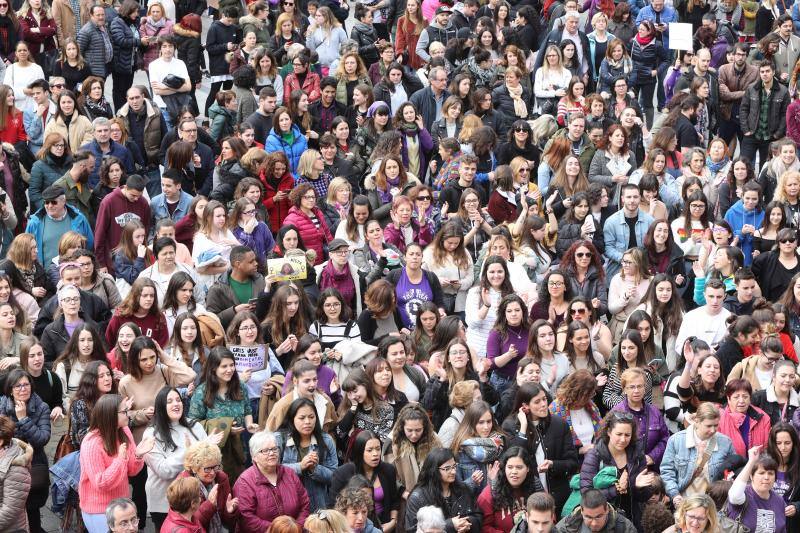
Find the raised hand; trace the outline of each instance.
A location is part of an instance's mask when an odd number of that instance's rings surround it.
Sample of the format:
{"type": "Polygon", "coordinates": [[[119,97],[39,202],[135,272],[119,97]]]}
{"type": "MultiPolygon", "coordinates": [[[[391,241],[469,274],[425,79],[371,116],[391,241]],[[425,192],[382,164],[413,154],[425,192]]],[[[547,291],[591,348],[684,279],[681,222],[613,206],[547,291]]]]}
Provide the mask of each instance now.
{"type": "Polygon", "coordinates": [[[231,494],[229,492],[226,502],[226,510],[228,514],[230,514],[234,513],[238,506],[238,498],[233,498],[231,494]]]}
{"type": "Polygon", "coordinates": [[[207,500],[216,507],[217,505],[218,488],[219,484],[214,484],[214,485],[208,494],[207,500]]]}

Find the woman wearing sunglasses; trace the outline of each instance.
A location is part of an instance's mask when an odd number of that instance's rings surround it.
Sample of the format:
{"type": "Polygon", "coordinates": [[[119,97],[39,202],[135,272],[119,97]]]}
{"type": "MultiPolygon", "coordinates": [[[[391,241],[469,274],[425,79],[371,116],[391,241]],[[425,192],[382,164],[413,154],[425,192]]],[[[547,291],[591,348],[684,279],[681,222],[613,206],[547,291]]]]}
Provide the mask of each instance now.
{"type": "Polygon", "coordinates": [[[516,156],[522,156],[531,164],[532,168],[537,168],[541,157],[541,153],[538,147],[534,144],[531,127],[526,120],[516,120],[509,131],[507,141],[499,145],[496,153],[498,165],[509,164],[516,156]]]}

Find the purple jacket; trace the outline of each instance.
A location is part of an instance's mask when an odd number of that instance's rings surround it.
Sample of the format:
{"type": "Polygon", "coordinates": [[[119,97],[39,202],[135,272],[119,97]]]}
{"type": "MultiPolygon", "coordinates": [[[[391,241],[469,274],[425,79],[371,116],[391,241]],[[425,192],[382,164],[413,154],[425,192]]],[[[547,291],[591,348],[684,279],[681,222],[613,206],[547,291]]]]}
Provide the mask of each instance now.
{"type": "MultiPolygon", "coordinates": [[[[326,394],[337,407],[342,398],[340,387],[335,393],[331,393],[331,385],[333,380],[337,378],[335,371],[325,364],[321,364],[317,369],[317,375],[318,379],[317,390],[326,394]]],[[[292,388],[292,373],[290,370],[286,375],[282,391],[284,397],[292,388]]]]}
{"type": "Polygon", "coordinates": [[[659,466],[661,462],[670,434],[665,421],[664,417],[656,407],[648,404],[644,404],[644,409],[639,412],[633,410],[628,406],[627,397],[622,402],[615,406],[612,411],[627,412],[633,415],[637,422],[637,440],[641,442],[645,454],[653,459],[655,466],[659,466]]]}
{"type": "MultiPolygon", "coordinates": [[[[406,249],[406,245],[404,237],[400,229],[392,222],[387,225],[384,229],[384,241],[398,248],[401,252],[405,253],[406,249]]],[[[420,227],[417,221],[413,219],[411,221],[413,241],[423,247],[427,246],[433,239],[432,228],[428,223],[424,227],[420,227]]]]}
{"type": "MultiPolygon", "coordinates": [[[[431,136],[427,129],[423,128],[418,132],[420,168],[420,176],[417,176],[420,182],[423,182],[428,169],[427,165],[428,161],[425,155],[428,153],[435,147],[431,136]]],[[[407,137],[404,133],[402,136],[402,147],[401,152],[403,163],[407,170],[409,166],[407,143],[407,137]]]]}

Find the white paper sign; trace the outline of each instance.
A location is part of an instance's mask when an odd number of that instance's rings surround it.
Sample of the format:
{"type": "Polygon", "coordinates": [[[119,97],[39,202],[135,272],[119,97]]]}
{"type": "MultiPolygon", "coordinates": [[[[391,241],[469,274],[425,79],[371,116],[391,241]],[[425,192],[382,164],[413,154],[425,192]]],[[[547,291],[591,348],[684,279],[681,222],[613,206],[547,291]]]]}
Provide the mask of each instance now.
{"type": "Polygon", "coordinates": [[[669,49],[678,50],[693,50],[693,28],[691,23],[668,23],[669,39],[669,49]]]}
{"type": "Polygon", "coordinates": [[[251,370],[251,375],[245,386],[248,391],[250,399],[260,397],[260,391],[263,384],[271,376],[264,345],[258,346],[230,346],[229,348],[234,355],[235,361],[236,369],[240,374],[246,370],[251,370]]]}

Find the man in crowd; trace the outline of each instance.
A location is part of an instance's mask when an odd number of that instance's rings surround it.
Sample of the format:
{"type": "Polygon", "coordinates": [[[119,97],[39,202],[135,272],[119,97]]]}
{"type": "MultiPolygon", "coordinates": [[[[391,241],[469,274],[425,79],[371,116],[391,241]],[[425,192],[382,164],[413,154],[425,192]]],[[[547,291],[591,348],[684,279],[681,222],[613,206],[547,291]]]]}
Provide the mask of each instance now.
{"type": "Polygon", "coordinates": [[[108,528],[111,533],[137,533],[139,521],[137,514],[137,509],[133,501],[127,498],[118,498],[111,501],[106,510],[106,517],[108,528]]]}
{"type": "MultiPolygon", "coordinates": [[[[711,61],[711,52],[706,48],[702,48],[696,52],[694,66],[683,73],[675,84],[674,94],[678,94],[678,92],[688,90],[695,77],[699,77],[703,79],[708,83],[709,89],[709,94],[707,100],[709,111],[709,116],[715,114],[719,107],[719,83],[717,75],[710,67],[711,61]]],[[[660,109],[663,106],[659,105],[660,109]]]]}
{"type": "Polygon", "coordinates": [[[560,521],[555,527],[555,533],[572,533],[576,532],[597,533],[636,533],[636,528],[632,523],[609,504],[604,493],[597,489],[590,489],[582,493],[579,511],[571,514],[560,521]]]}
{"type": "Polygon", "coordinates": [[[777,29],[778,36],[780,37],[779,47],[774,57],[776,68],[775,76],[781,84],[788,85],[793,71],[797,62],[800,58],[800,38],[793,33],[793,22],[790,14],[784,12],[775,22],[777,29]]]}
{"type": "Polygon", "coordinates": [[[596,148],[586,132],[586,117],[581,113],[570,113],[567,118],[567,127],[559,130],[554,134],[552,139],[547,143],[544,152],[548,149],[554,138],[567,137],[571,143],[571,148],[572,154],[578,157],[581,163],[581,167],[585,173],[589,170],[596,148]]]}
{"type": "Polygon", "coordinates": [[[640,192],[637,185],[627,183],[621,186],[621,198],[622,208],[607,219],[603,227],[603,233],[606,245],[605,254],[607,260],[606,275],[611,279],[619,270],[624,252],[629,249],[643,246],[645,236],[648,229],[654,220],[652,216],[640,209],[640,192]]]}
{"type": "Polygon", "coordinates": [[[92,75],[105,79],[107,75],[111,70],[111,64],[113,57],[113,48],[106,22],[106,12],[103,4],[94,4],[91,8],[90,20],[83,25],[77,35],[77,44],[90,70],[92,75]]]}
{"type": "Polygon", "coordinates": [[[54,182],[54,184],[63,188],[65,192],[67,203],[72,206],[78,208],[87,219],[92,226],[94,226],[96,214],[96,207],[92,191],[87,182],[90,174],[95,167],[95,156],[90,152],[85,150],[81,150],[73,154],[72,162],[72,166],[66,174],[54,182]]]}
{"type": "Polygon", "coordinates": [[[723,282],[718,279],[711,279],[706,282],[703,292],[706,304],[686,313],[680,327],[675,343],[675,347],[679,357],[685,340],[692,336],[704,341],[713,348],[717,346],[728,333],[727,324],[727,319],[732,313],[722,306],[726,296],[723,282]]]}
{"type": "Polygon", "coordinates": [[[103,117],[97,117],[93,122],[94,131],[93,135],[94,139],[85,145],[81,146],[81,150],[86,150],[93,154],[95,158],[95,166],[89,177],[88,183],[90,188],[96,187],[99,181],[99,169],[103,159],[106,156],[112,156],[117,157],[121,161],[126,172],[130,174],[134,172],[134,167],[133,158],[129,150],[124,146],[112,140],[110,136],[110,124],[109,120],[103,117]]]}
{"type": "Polygon", "coordinates": [[[320,85],[321,95],[320,99],[309,106],[309,113],[319,121],[320,131],[331,131],[333,120],[336,116],[346,116],[346,106],[336,100],[336,91],[338,84],[338,80],[330,75],[322,78],[320,85]]]}
{"type": "Polygon", "coordinates": [[[740,106],[746,90],[750,86],[759,79],[759,71],[758,67],[747,62],[748,47],[743,43],[735,43],[733,50],[733,61],[719,67],[718,72],[720,103],[719,134],[729,145],[728,156],[733,156],[736,146],[736,142],[742,142],[742,132],[739,120],[740,106]]]}
{"type": "MultiPolygon", "coordinates": [[[[258,271],[258,263],[255,252],[247,246],[236,246],[231,250],[230,259],[231,269],[220,277],[210,288],[206,297],[206,308],[217,316],[226,330],[236,314],[242,311],[255,312],[256,308],[255,302],[250,303],[264,294],[265,284],[264,278],[258,271]]],[[[258,319],[263,320],[263,316],[258,319]]]]}
{"type": "MultiPolygon", "coordinates": [[[[274,112],[276,108],[277,96],[276,89],[271,86],[266,86],[259,91],[258,109],[247,118],[246,122],[253,126],[255,139],[259,143],[264,143],[269,132],[272,128],[272,120],[274,112]]],[[[319,117],[321,115],[310,110],[313,116],[319,117]]]]}
{"type": "Polygon", "coordinates": [[[743,133],[743,138],[741,148],[741,156],[755,164],[755,154],[759,155],[759,168],[767,159],[770,143],[784,137],[786,132],[786,112],[789,102],[788,89],[776,81],[774,69],[771,60],[764,60],[758,64],[760,81],[752,84],[745,90],[745,94],[740,107],[740,126],[743,133]]]}
{"type": "Polygon", "coordinates": [[[128,177],[127,182],[110,193],[101,201],[97,217],[97,243],[95,250],[99,270],[113,274],[113,263],[111,257],[111,252],[119,243],[122,231],[126,224],[132,220],[138,220],[144,225],[147,235],[152,220],[150,207],[148,203],[143,197],[143,192],[145,188],[145,180],[142,176],[134,174],[128,177]]]}
{"type": "Polygon", "coordinates": [[[57,108],[55,103],[50,98],[50,84],[41,78],[30,83],[27,87],[35,106],[28,108],[23,111],[23,121],[26,134],[28,138],[28,147],[31,153],[35,156],[42,147],[44,143],[44,132],[48,123],[53,120],[57,108]]]}
{"type": "Polygon", "coordinates": [[[194,152],[193,154],[192,165],[194,169],[194,183],[182,183],[183,189],[190,193],[199,194],[206,196],[210,193],[212,184],[212,173],[215,166],[214,159],[214,154],[211,148],[198,140],[198,127],[195,120],[186,119],[181,121],[178,127],[178,135],[179,139],[192,145],[194,152]]]}
{"type": "Polygon", "coordinates": [[[448,78],[446,70],[442,67],[435,67],[430,70],[429,75],[430,85],[415,92],[410,99],[423,119],[423,123],[426,129],[430,131],[434,122],[442,117],[442,106],[445,99],[451,95],[447,89],[447,82],[448,78]]]}
{"type": "Polygon", "coordinates": [[[457,29],[450,24],[450,19],[452,12],[451,8],[446,5],[442,5],[436,9],[434,20],[421,32],[415,48],[416,53],[422,60],[426,62],[430,61],[431,57],[428,52],[430,44],[434,42],[438,42],[446,46],[449,40],[456,38],[457,29]]]}
{"type": "Polygon", "coordinates": [[[75,231],[87,237],[87,246],[91,249],[94,245],[94,234],[87,218],[76,208],[67,204],[65,189],[59,186],[51,185],[42,192],[44,207],[40,209],[30,217],[25,232],[34,235],[37,244],[38,258],[42,265],[51,265],[53,257],[59,257],[58,244],[62,236],[68,231],[75,231]]]}
{"type": "Polygon", "coordinates": [[[146,97],[141,88],[134,86],[127,90],[127,103],[118,110],[117,114],[124,122],[130,139],[138,147],[140,152],[145,158],[148,168],[148,192],[152,197],[159,193],[157,184],[150,183],[157,179],[157,174],[159,162],[158,156],[162,139],[167,131],[166,124],[162,119],[161,113],[146,97]]]}
{"type": "Polygon", "coordinates": [[[160,179],[160,188],[162,193],[152,198],[150,202],[150,206],[155,224],[162,219],[169,218],[177,222],[187,215],[193,198],[188,194],[182,190],[182,175],[180,171],[176,169],[166,169],[160,179]]]}

